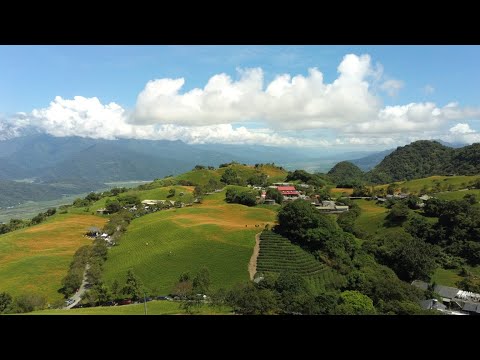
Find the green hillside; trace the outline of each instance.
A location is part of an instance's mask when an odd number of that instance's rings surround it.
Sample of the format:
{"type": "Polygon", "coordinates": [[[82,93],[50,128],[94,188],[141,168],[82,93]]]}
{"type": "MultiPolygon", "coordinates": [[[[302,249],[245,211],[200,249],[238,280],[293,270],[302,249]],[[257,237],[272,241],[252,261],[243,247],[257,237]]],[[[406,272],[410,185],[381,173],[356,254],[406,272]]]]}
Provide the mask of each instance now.
{"type": "Polygon", "coordinates": [[[116,278],[122,284],[127,270],[132,269],[151,293],[166,294],[171,292],[180,275],[185,272],[194,273],[204,266],[209,269],[213,289],[227,288],[240,281],[248,280],[249,276],[247,267],[255,244],[255,235],[264,225],[275,221],[276,211],[263,208],[251,208],[241,205],[224,203],[225,191],[212,195],[206,196],[203,203],[189,208],[173,209],[150,214],[132,221],[119,246],[111,249],[105,265],[104,280],[111,284],[116,278]]]}
{"type": "Polygon", "coordinates": [[[50,303],[64,298],[58,291],[61,287],[61,281],[66,274],[75,251],[81,246],[91,244],[91,240],[83,236],[90,225],[102,227],[106,220],[96,216],[86,215],[57,214],[40,224],[8,233],[0,236],[0,292],[5,291],[15,296],[28,292],[32,292],[45,296],[50,303]]]}
{"type": "Polygon", "coordinates": [[[480,173],[480,143],[476,143],[469,146],[467,146],[457,149],[455,149],[453,157],[450,164],[447,169],[449,172],[461,175],[477,174],[480,173]]]}
{"type": "Polygon", "coordinates": [[[351,187],[361,185],[364,181],[364,174],[361,169],[352,163],[347,161],[343,161],[336,164],[328,173],[329,176],[335,184],[339,187],[351,187]]]}
{"type": "MultiPolygon", "coordinates": [[[[441,191],[445,191],[449,189],[459,189],[466,188],[470,184],[474,183],[476,180],[480,179],[480,175],[476,175],[474,176],[432,176],[413,180],[405,181],[401,181],[395,182],[398,186],[398,188],[405,188],[407,192],[418,193],[423,189],[427,189],[427,192],[439,191],[436,189],[440,188],[441,191]]],[[[387,188],[389,184],[385,184],[376,186],[376,188],[387,188]]]]}
{"type": "Polygon", "coordinates": [[[272,165],[264,164],[257,167],[253,166],[233,163],[227,166],[212,170],[205,169],[193,170],[177,176],[175,178],[177,181],[182,180],[191,182],[197,185],[206,185],[211,178],[215,179],[219,181],[226,170],[232,168],[242,180],[247,181],[252,176],[259,173],[262,173],[268,176],[268,179],[271,183],[284,181],[288,173],[287,171],[272,165]]]}
{"type": "Polygon", "coordinates": [[[385,157],[383,161],[367,174],[373,183],[390,183],[396,181],[408,180],[426,177],[434,175],[447,175],[446,169],[452,158],[455,150],[445,146],[435,141],[420,140],[402,147],[398,147],[395,151],[385,157]]]}
{"type": "Polygon", "coordinates": [[[276,273],[287,272],[297,274],[304,277],[314,293],[320,293],[332,287],[337,287],[343,283],[344,278],[331,268],[315,259],[315,257],[297,245],[292,244],[289,240],[278,234],[269,231],[265,231],[261,233],[260,242],[260,249],[257,261],[257,273],[276,273]]]}
{"type": "Polygon", "coordinates": [[[367,175],[368,179],[374,183],[386,183],[423,178],[438,175],[446,175],[450,174],[461,175],[475,175],[480,173],[480,144],[475,144],[456,149],[445,146],[436,141],[420,140],[399,148],[388,155],[372,170],[367,175]]]}
{"type": "Polygon", "coordinates": [[[221,176],[218,170],[213,170],[203,169],[201,170],[193,170],[177,176],[174,178],[177,180],[183,180],[191,182],[200,185],[206,185],[211,178],[215,179],[220,181],[221,176]]]}
{"type": "MultiPolygon", "coordinates": [[[[182,201],[186,203],[194,200],[192,193],[193,191],[193,187],[181,186],[170,186],[166,187],[158,187],[147,190],[132,189],[119,195],[122,196],[134,195],[138,196],[141,201],[149,199],[158,200],[163,200],[182,201]],[[168,197],[170,189],[175,189],[175,195],[172,197],[168,197]]],[[[92,212],[105,207],[108,200],[112,200],[117,198],[116,196],[112,196],[103,198],[95,202],[90,206],[88,208],[90,212],[92,212]]],[[[85,213],[85,208],[81,208],[70,208],[68,212],[77,213],[85,213]]]]}

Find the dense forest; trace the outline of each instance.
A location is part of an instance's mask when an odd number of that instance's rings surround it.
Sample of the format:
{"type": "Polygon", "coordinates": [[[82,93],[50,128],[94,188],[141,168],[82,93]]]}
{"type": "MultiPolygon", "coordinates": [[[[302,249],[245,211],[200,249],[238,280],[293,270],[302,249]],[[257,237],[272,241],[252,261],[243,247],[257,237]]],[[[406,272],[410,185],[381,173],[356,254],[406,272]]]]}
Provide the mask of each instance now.
{"type": "Polygon", "coordinates": [[[366,174],[366,179],[370,182],[379,184],[400,181],[409,180],[437,175],[446,175],[450,174],[461,175],[472,175],[480,173],[480,144],[475,144],[456,149],[445,146],[436,141],[420,140],[405,146],[399,147],[389,155],[385,157],[383,161],[372,170],[366,174]]]}
{"type": "Polygon", "coordinates": [[[331,180],[339,187],[346,187],[348,188],[361,186],[364,182],[364,174],[361,169],[352,163],[347,161],[343,161],[338,163],[327,173],[331,180]]]}

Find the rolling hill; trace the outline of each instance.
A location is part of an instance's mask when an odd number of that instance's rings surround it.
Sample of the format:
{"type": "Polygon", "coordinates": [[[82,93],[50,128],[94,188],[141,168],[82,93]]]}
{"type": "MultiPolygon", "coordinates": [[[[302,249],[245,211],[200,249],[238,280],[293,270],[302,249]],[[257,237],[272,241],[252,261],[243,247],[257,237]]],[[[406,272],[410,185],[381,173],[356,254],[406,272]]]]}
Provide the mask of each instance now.
{"type": "Polygon", "coordinates": [[[33,292],[45,296],[50,303],[61,300],[64,296],[57,292],[61,287],[61,281],[67,273],[73,255],[80,246],[91,244],[91,240],[83,236],[87,228],[91,226],[97,226],[102,227],[107,220],[98,216],[74,214],[58,214],[41,224],[0,235],[0,292],[5,291],[15,296],[28,292],[33,292]]]}
{"type": "Polygon", "coordinates": [[[443,145],[436,141],[420,140],[399,148],[388,155],[373,169],[366,175],[369,180],[374,183],[388,183],[423,178],[436,175],[475,175],[480,173],[480,144],[476,143],[471,145],[458,148],[454,148],[443,145]]]}
{"type": "Polygon", "coordinates": [[[364,174],[361,169],[352,163],[347,161],[342,161],[344,162],[337,163],[327,174],[334,183],[339,187],[351,187],[361,185],[364,181],[364,174]]]}
{"type": "Polygon", "coordinates": [[[151,293],[166,294],[171,292],[181,274],[185,272],[194,273],[205,265],[209,270],[213,289],[227,288],[243,280],[249,280],[248,265],[255,243],[255,236],[267,223],[274,224],[276,212],[272,210],[224,203],[225,191],[206,197],[201,205],[187,208],[175,209],[153,213],[133,220],[121,242],[120,246],[112,248],[105,264],[104,280],[110,284],[116,279],[123,283],[127,270],[132,269],[151,293]]]}

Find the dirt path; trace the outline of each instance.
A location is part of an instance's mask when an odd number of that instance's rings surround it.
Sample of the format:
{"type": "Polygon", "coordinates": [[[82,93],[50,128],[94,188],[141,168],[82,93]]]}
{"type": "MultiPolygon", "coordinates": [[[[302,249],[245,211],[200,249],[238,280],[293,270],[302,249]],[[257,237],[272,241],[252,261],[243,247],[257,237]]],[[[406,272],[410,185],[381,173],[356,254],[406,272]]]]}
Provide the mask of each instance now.
{"type": "Polygon", "coordinates": [[[253,280],[256,272],[257,258],[259,253],[260,237],[261,232],[257,234],[256,233],[255,240],[256,238],[256,243],[254,248],[253,253],[248,266],[248,270],[250,275],[250,279],[253,280]]]}
{"type": "Polygon", "coordinates": [[[77,305],[81,300],[82,295],[85,293],[86,289],[85,285],[87,284],[87,271],[89,270],[90,266],[87,262],[82,283],[79,289],[75,294],[69,298],[74,300],[74,302],[73,303],[63,308],[66,309],[70,309],[77,305]]]}

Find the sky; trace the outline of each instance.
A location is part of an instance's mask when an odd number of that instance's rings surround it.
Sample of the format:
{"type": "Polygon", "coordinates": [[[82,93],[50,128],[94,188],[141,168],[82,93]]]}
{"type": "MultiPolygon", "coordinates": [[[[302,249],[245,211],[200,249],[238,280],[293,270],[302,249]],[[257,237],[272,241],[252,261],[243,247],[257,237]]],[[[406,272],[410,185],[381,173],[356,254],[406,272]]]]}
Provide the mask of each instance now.
{"type": "Polygon", "coordinates": [[[270,46],[190,46],[0,46],[0,139],[7,139],[33,131],[58,136],[76,136],[111,139],[126,138],[181,140],[188,143],[254,144],[341,150],[380,150],[402,145],[421,139],[441,139],[445,141],[471,143],[480,141],[480,46],[270,46]]]}

